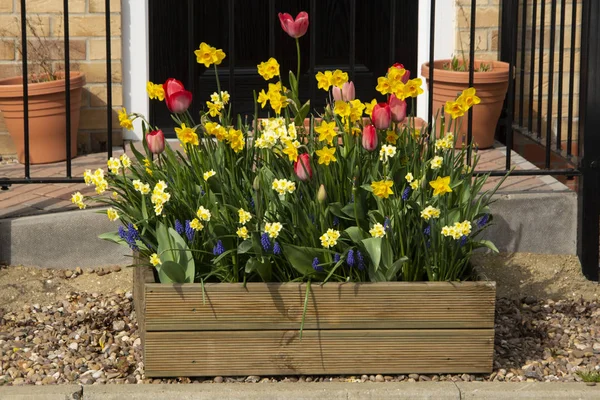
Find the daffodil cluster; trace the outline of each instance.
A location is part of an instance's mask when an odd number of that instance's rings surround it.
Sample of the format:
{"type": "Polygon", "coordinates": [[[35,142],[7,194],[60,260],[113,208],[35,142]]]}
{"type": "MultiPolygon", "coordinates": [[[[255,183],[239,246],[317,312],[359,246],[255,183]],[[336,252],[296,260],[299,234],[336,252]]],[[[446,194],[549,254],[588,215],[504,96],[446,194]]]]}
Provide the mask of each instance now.
{"type": "Polygon", "coordinates": [[[166,192],[167,185],[163,180],[159,180],[156,184],[152,192],[151,201],[154,207],[154,211],[157,216],[162,215],[164,209],[164,205],[169,201],[171,197],[170,193],[166,192]]]}

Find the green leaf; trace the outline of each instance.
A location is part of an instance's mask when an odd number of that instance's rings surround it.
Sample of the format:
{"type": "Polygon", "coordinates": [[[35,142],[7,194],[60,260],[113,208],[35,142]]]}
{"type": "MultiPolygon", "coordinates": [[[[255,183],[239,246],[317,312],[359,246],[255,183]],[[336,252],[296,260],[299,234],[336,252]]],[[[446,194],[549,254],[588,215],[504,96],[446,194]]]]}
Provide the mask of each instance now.
{"type": "Polygon", "coordinates": [[[376,272],[378,270],[381,258],[381,254],[382,240],[381,238],[368,238],[362,240],[363,246],[364,244],[365,249],[369,255],[372,263],[376,272]]]}
{"type": "Polygon", "coordinates": [[[358,244],[362,241],[365,236],[365,235],[362,230],[359,227],[353,226],[348,228],[345,231],[353,242],[358,244]]]}
{"type": "Polygon", "coordinates": [[[251,250],[253,246],[252,240],[248,239],[249,240],[245,240],[238,245],[237,253],[240,254],[244,254],[251,250]]]}
{"type": "Polygon", "coordinates": [[[387,281],[395,281],[397,277],[398,272],[404,263],[408,261],[408,257],[401,257],[401,258],[395,261],[392,265],[386,272],[385,276],[387,281]]]}
{"type": "Polygon", "coordinates": [[[121,245],[128,246],[127,242],[120,237],[118,233],[119,232],[108,232],[98,235],[98,238],[116,243],[121,245]]]}
{"type": "Polygon", "coordinates": [[[195,265],[193,256],[189,250],[189,248],[182,236],[177,233],[173,228],[169,227],[168,231],[171,237],[174,241],[176,245],[179,249],[179,264],[185,269],[186,283],[193,283],[195,275],[195,265]]]}
{"type": "Polygon", "coordinates": [[[172,261],[164,261],[161,265],[157,267],[158,272],[161,283],[186,283],[186,272],[184,267],[177,263],[172,261]]]}
{"type": "Polygon", "coordinates": [[[474,243],[474,248],[478,248],[485,247],[491,250],[496,253],[499,253],[499,250],[497,248],[491,241],[487,240],[481,240],[479,241],[474,243]]]}
{"type": "Polygon", "coordinates": [[[252,257],[247,262],[245,268],[245,272],[249,274],[256,271],[264,282],[272,282],[272,268],[271,264],[270,259],[266,259],[261,261],[256,258],[252,257]]]}
{"type": "Polygon", "coordinates": [[[390,269],[392,266],[393,252],[388,239],[386,238],[387,239],[382,239],[381,250],[381,262],[386,271],[390,269]]]}
{"type": "Polygon", "coordinates": [[[143,219],[146,221],[148,220],[148,214],[146,202],[145,197],[146,196],[142,195],[142,202],[141,207],[143,219]]]}
{"type": "Polygon", "coordinates": [[[157,251],[159,255],[160,259],[162,263],[169,261],[172,261],[179,264],[179,252],[177,248],[173,248],[174,242],[172,243],[167,227],[162,223],[159,222],[157,225],[156,234],[158,245],[157,251]]]}
{"type": "Polygon", "coordinates": [[[312,262],[315,256],[313,249],[286,244],[282,246],[284,254],[294,269],[306,276],[311,276],[315,274],[315,271],[312,267],[312,262]]]}
{"type": "Polygon", "coordinates": [[[354,220],[354,215],[349,215],[343,211],[343,207],[341,203],[337,202],[335,203],[330,203],[328,206],[330,212],[334,215],[340,218],[348,220],[354,220]]]}

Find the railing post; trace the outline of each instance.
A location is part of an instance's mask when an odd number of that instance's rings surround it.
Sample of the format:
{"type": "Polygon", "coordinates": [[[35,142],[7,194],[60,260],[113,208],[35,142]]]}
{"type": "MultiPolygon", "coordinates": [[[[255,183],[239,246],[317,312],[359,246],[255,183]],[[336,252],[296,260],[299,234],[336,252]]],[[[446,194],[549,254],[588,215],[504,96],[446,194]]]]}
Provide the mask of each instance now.
{"type": "Polygon", "coordinates": [[[596,0],[583,0],[581,43],[580,104],[579,154],[582,156],[579,167],[583,174],[579,188],[578,212],[579,216],[578,243],[578,255],[581,261],[583,274],[590,280],[599,281],[599,267],[600,203],[600,150],[600,114],[598,110],[600,106],[600,43],[597,39],[600,35],[600,2],[596,0]]]}

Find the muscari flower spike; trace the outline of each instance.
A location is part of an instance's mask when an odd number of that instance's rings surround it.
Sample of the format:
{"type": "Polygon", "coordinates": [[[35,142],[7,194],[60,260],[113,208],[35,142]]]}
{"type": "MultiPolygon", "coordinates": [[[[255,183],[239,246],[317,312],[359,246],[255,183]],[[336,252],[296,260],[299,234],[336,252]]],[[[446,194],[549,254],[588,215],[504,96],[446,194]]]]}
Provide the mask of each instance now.
{"type": "Polygon", "coordinates": [[[462,247],[467,243],[468,237],[465,235],[463,235],[460,239],[459,245],[461,246],[459,247],[462,247]]]}
{"type": "Polygon", "coordinates": [[[313,260],[312,265],[313,269],[318,272],[322,272],[323,271],[323,267],[318,265],[320,262],[318,257],[315,257],[313,260]]]}
{"type": "Polygon", "coordinates": [[[266,232],[261,235],[261,245],[264,251],[269,251],[271,243],[267,232],[266,234],[266,232]]]}
{"type": "Polygon", "coordinates": [[[410,187],[407,187],[403,192],[401,197],[403,201],[409,200],[408,199],[410,195],[411,189],[410,187]]]}
{"type": "Polygon", "coordinates": [[[280,255],[281,253],[281,248],[279,243],[277,242],[275,242],[273,248],[273,254],[276,255],[280,255]]]}
{"type": "Polygon", "coordinates": [[[346,259],[346,263],[347,263],[349,267],[353,267],[355,263],[354,252],[353,248],[352,250],[351,248],[348,252],[346,259]]]}
{"type": "Polygon", "coordinates": [[[178,219],[175,220],[174,228],[176,232],[180,235],[182,235],[184,232],[184,227],[178,219]]]}
{"type": "Polygon", "coordinates": [[[385,217],[383,227],[384,225],[384,230],[389,230],[391,227],[390,219],[389,217],[385,217]]]}
{"type": "Polygon", "coordinates": [[[357,252],[358,265],[358,269],[362,271],[365,267],[366,266],[364,260],[362,253],[361,253],[359,249],[357,252]]]}
{"type": "Polygon", "coordinates": [[[423,233],[428,236],[431,234],[431,226],[429,225],[424,229],[423,233]]]}
{"type": "Polygon", "coordinates": [[[195,230],[190,226],[190,220],[186,220],[185,223],[185,233],[187,237],[188,241],[188,242],[192,242],[194,238],[195,234],[195,230]]]}
{"type": "Polygon", "coordinates": [[[213,254],[216,256],[218,256],[224,253],[225,251],[224,245],[223,244],[221,240],[218,240],[216,244],[213,249],[213,254]]]}
{"type": "Polygon", "coordinates": [[[484,214],[477,222],[477,227],[480,228],[484,227],[489,221],[489,214],[484,214]]]}
{"type": "Polygon", "coordinates": [[[337,227],[339,225],[340,221],[338,217],[336,216],[334,216],[333,221],[333,223],[332,221],[334,227],[337,227]]]}
{"type": "Polygon", "coordinates": [[[339,253],[336,253],[334,256],[334,262],[337,263],[340,261],[341,257],[339,253]]]}

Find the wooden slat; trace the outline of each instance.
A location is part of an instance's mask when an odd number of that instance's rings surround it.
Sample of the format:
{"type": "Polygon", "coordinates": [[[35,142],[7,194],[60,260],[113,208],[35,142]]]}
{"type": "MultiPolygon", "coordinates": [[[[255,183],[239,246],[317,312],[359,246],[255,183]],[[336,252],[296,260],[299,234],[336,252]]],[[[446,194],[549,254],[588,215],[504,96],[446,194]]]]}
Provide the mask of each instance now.
{"type": "Polygon", "coordinates": [[[469,330],[334,330],[324,331],[304,330],[302,340],[299,339],[299,331],[241,331],[171,332],[146,332],[146,344],[145,373],[146,377],[267,375],[292,374],[371,374],[432,373],[491,373],[494,338],[494,329],[473,329],[469,330]]]}
{"type": "MultiPolygon", "coordinates": [[[[392,329],[441,328],[445,329],[468,328],[494,328],[495,286],[494,282],[421,282],[417,283],[391,282],[387,283],[328,283],[324,285],[312,284],[305,320],[305,329],[392,329]]],[[[281,284],[249,283],[246,288],[239,284],[205,284],[205,305],[200,284],[171,285],[157,284],[145,284],[145,322],[147,331],[230,330],[297,329],[302,319],[306,285],[289,283],[281,284]]]]}

